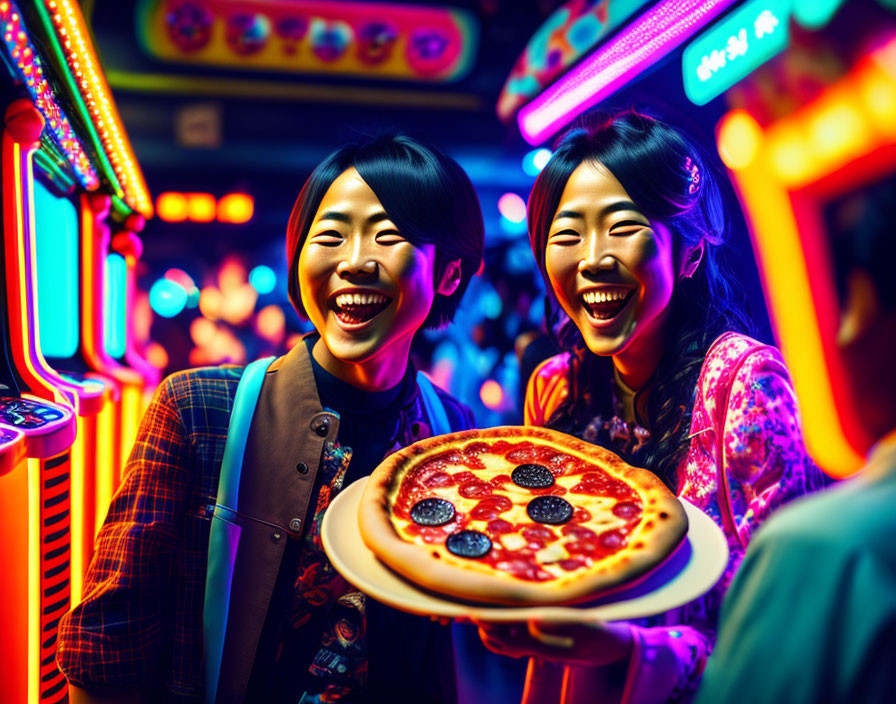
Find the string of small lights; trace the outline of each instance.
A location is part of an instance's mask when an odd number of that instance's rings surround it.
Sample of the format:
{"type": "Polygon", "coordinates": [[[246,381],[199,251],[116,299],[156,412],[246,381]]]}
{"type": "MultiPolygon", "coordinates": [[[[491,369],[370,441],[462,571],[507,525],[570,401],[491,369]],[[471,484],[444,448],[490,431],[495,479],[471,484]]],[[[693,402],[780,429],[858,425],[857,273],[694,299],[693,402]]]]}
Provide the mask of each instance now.
{"type": "Polygon", "coordinates": [[[43,6],[49,14],[56,33],[61,43],[67,64],[83,97],[89,117],[99,133],[100,140],[122,191],[119,195],[132,208],[147,217],[151,216],[153,211],[151,198],[141,171],[123,127],[110,91],[91,43],[81,11],[75,0],[43,0],[43,6]]]}
{"type": "Polygon", "coordinates": [[[36,106],[43,116],[56,142],[70,164],[82,186],[88,190],[95,190],[99,185],[99,179],[68,119],[56,101],[52,90],[44,74],[43,65],[32,44],[25,29],[19,9],[13,1],[3,0],[0,4],[0,22],[3,28],[3,44],[36,106]]]}

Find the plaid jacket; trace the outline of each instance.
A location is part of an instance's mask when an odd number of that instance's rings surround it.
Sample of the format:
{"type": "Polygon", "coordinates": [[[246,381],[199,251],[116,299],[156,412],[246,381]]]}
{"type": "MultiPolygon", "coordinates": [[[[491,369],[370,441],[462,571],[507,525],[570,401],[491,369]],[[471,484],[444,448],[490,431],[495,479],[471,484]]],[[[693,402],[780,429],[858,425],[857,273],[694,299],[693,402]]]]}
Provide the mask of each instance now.
{"type": "MultiPolygon", "coordinates": [[[[234,395],[242,373],[241,367],[217,367],[178,372],[163,381],[144,417],[126,468],[125,479],[113,498],[85,579],[83,600],[60,623],[56,661],[70,682],[85,689],[146,691],[147,701],[198,702],[203,698],[203,641],[202,618],[210,520],[215,502],[220,468],[234,395]]],[[[429,435],[429,424],[418,390],[400,417],[399,438],[404,445],[429,435]]],[[[471,411],[448,395],[439,393],[452,427],[460,429],[472,426],[471,411]]],[[[319,456],[307,460],[319,464],[319,456]]]]}

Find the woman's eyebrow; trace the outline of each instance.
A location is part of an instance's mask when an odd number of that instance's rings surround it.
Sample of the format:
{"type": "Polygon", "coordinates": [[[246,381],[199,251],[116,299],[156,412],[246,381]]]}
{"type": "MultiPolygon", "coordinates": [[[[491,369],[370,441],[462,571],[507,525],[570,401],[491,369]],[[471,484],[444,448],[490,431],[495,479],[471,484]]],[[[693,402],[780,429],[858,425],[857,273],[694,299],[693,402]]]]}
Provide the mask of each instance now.
{"type": "Polygon", "coordinates": [[[618,212],[625,211],[633,211],[640,214],[640,210],[634,202],[627,200],[620,200],[622,201],[617,201],[606,206],[601,212],[602,215],[607,215],[618,212]]]}
{"type": "Polygon", "coordinates": [[[320,215],[317,219],[318,221],[331,220],[346,223],[350,223],[351,221],[348,215],[341,212],[335,211],[326,211],[320,215]]]}

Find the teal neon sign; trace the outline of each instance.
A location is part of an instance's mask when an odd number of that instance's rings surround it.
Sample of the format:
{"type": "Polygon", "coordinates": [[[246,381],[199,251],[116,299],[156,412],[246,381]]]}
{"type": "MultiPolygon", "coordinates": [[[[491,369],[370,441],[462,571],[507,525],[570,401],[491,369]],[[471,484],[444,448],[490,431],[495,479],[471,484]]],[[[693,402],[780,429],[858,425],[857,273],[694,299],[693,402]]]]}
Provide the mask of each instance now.
{"type": "Polygon", "coordinates": [[[104,346],[107,354],[112,357],[119,358],[125,353],[126,345],[126,296],[127,274],[126,260],[120,255],[114,253],[108,255],[105,262],[104,329],[104,346]]]}
{"type": "Polygon", "coordinates": [[[37,295],[37,307],[40,348],[44,356],[54,358],[69,358],[77,352],[79,341],[79,275],[78,216],[76,208],[70,200],[54,195],[39,180],[35,179],[34,189],[37,295]]]}
{"type": "Polygon", "coordinates": [[[701,35],[686,48],[683,54],[683,69],[684,89],[688,98],[697,105],[704,105],[783,50],[789,43],[789,23],[792,0],[752,0],[701,35]]]}

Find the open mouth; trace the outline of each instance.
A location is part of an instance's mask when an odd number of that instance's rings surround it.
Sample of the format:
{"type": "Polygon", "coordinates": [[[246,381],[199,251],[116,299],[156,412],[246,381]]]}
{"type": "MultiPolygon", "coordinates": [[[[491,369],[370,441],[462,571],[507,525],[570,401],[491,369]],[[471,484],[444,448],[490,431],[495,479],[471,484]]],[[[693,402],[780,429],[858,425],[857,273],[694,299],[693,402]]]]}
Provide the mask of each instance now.
{"type": "Polygon", "coordinates": [[[603,289],[585,291],[581,295],[582,304],[592,318],[602,321],[609,321],[617,316],[634,296],[634,289],[626,288],[601,288],[603,289]]]}
{"type": "Polygon", "coordinates": [[[361,325],[370,321],[386,309],[391,302],[391,298],[382,294],[374,292],[352,293],[340,293],[332,297],[330,301],[330,308],[341,322],[347,325],[361,325]]]}

